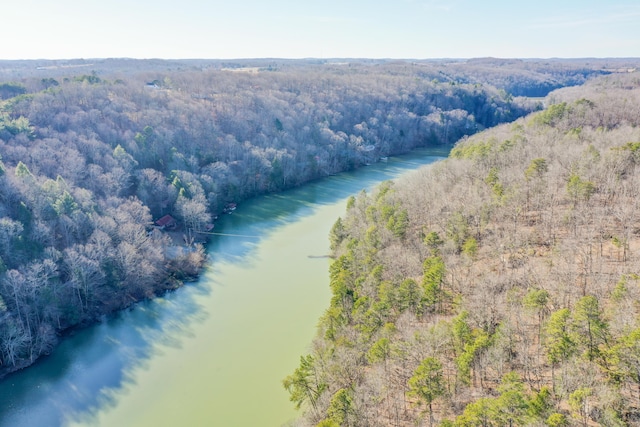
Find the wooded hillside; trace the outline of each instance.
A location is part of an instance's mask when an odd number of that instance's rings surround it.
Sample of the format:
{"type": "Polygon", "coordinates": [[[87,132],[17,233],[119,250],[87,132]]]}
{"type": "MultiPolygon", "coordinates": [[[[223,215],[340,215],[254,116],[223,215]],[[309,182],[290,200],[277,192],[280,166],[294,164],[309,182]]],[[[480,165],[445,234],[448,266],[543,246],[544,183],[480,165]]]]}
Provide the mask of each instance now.
{"type": "MultiPolygon", "coordinates": [[[[377,161],[381,157],[432,144],[449,144],[481,129],[515,119],[536,107],[492,86],[436,80],[411,63],[369,64],[300,64],[281,70],[276,67],[198,66],[158,61],[147,62],[115,60],[93,72],[81,60],[67,65],[44,62],[18,78],[0,82],[0,374],[28,365],[54,348],[61,332],[73,326],[87,324],[112,311],[176,286],[196,273],[204,258],[204,248],[193,244],[195,235],[214,226],[214,218],[229,205],[259,194],[289,188],[317,178],[377,161]],[[177,221],[177,244],[153,223],[168,214],[177,221]],[[175,246],[190,246],[185,250],[176,250],[175,246]]],[[[2,69],[12,76],[34,63],[17,61],[2,69]]]]}
{"type": "Polygon", "coordinates": [[[332,304],[321,319],[317,338],[295,372],[283,380],[293,402],[303,410],[299,425],[342,426],[497,426],[640,425],[640,271],[640,75],[636,74],[603,78],[583,86],[558,90],[547,97],[548,109],[466,138],[453,147],[450,158],[397,182],[387,182],[370,194],[363,192],[350,200],[345,216],[337,220],[330,235],[336,261],[331,266],[332,304]]]}

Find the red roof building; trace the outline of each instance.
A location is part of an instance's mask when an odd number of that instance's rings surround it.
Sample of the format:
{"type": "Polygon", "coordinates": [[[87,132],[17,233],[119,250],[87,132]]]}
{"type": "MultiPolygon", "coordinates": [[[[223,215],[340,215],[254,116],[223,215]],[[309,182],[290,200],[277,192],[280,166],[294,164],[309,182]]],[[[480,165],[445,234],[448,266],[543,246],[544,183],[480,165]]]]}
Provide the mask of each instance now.
{"type": "Polygon", "coordinates": [[[155,221],[155,225],[161,228],[162,229],[172,229],[176,227],[177,223],[177,221],[170,215],[166,215],[155,221]]]}

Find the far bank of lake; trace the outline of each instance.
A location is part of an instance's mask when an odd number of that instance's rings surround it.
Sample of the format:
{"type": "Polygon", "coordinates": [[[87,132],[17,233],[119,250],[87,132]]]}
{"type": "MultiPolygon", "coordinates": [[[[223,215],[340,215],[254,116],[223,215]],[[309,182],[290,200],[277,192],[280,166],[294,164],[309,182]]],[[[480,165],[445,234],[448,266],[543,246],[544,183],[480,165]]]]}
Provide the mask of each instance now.
{"type": "Polygon", "coordinates": [[[359,170],[330,177],[284,193],[259,197],[242,203],[233,214],[223,216],[217,224],[208,248],[209,260],[200,279],[160,298],[142,303],[67,338],[52,354],[35,365],[0,382],[0,426],[177,426],[279,426],[294,418],[296,413],[282,385],[282,379],[294,370],[314,335],[317,321],[329,303],[328,273],[329,230],[337,218],[343,214],[349,196],[433,162],[447,155],[447,150],[420,150],[406,156],[394,157],[359,170]]]}

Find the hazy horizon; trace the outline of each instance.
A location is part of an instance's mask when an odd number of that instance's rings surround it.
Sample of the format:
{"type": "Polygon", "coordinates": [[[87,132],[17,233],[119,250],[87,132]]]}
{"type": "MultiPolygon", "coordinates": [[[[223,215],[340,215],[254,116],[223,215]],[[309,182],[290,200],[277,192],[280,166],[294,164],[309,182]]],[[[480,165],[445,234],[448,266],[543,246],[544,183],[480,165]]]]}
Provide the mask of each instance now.
{"type": "Polygon", "coordinates": [[[43,0],[27,0],[4,5],[0,37],[9,42],[0,47],[0,59],[95,59],[118,58],[145,59],[337,59],[341,58],[394,59],[463,59],[487,57],[532,59],[633,58],[640,54],[640,4],[632,0],[588,1],[569,0],[562,2],[546,0],[521,4],[502,0],[482,3],[465,0],[338,1],[312,2],[277,0],[267,3],[251,0],[234,2],[187,0],[181,2],[140,0],[134,3],[118,0],[108,3],[92,1],[62,0],[54,3],[43,0]]]}

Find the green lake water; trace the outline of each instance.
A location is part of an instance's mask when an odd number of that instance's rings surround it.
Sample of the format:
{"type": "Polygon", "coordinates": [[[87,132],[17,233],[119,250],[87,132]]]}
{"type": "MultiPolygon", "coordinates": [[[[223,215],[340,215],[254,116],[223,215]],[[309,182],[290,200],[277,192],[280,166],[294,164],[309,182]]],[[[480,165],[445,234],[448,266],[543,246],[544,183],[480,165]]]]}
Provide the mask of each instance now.
{"type": "Polygon", "coordinates": [[[297,416],[281,380],[293,371],[312,340],[318,319],[328,306],[329,230],[337,218],[344,214],[347,198],[386,180],[395,178],[439,159],[448,154],[442,150],[421,150],[407,156],[394,157],[359,170],[330,177],[281,194],[264,196],[243,202],[234,213],[220,217],[208,248],[209,260],[200,279],[162,297],[139,304],[65,339],[53,353],[33,366],[0,381],[0,427],[132,426],[136,427],[193,426],[284,426],[297,416]]]}

